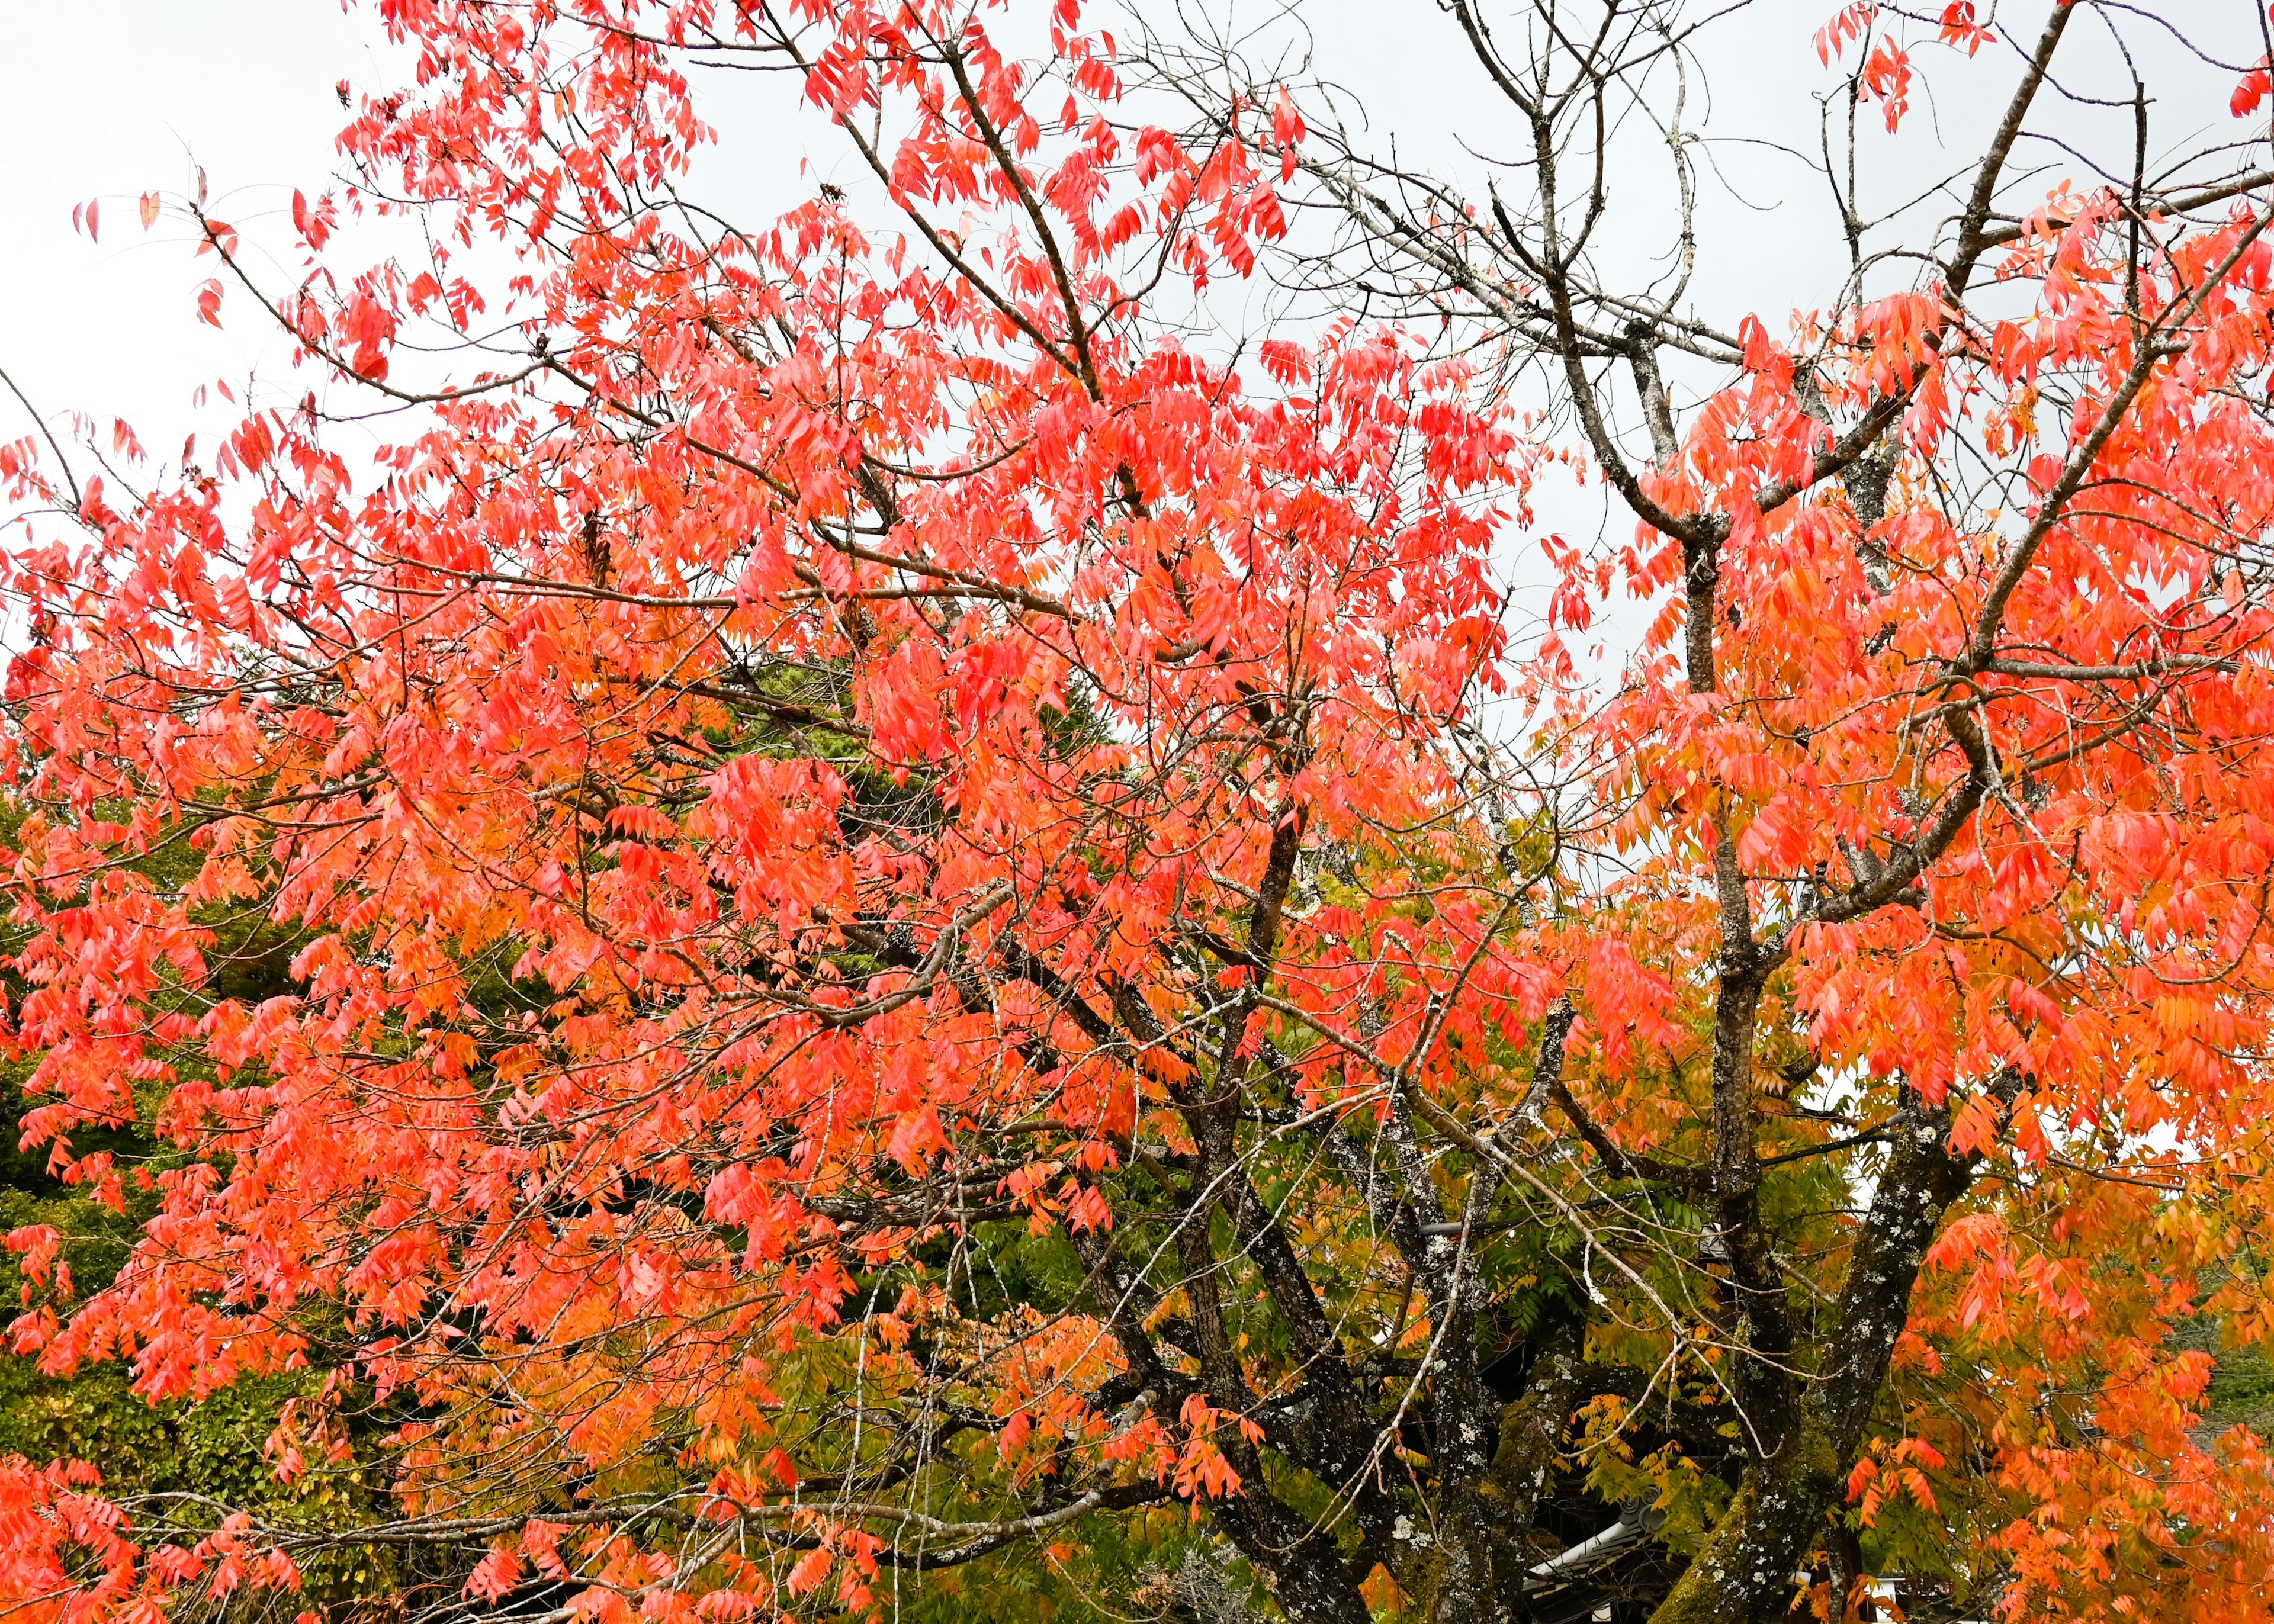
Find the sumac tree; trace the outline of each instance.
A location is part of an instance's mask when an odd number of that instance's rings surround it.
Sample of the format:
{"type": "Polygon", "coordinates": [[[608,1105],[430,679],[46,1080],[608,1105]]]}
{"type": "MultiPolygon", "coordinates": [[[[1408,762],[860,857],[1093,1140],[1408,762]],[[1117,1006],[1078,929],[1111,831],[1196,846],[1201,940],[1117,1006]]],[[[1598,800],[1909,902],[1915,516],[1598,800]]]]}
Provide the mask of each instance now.
{"type": "MultiPolygon", "coordinates": [[[[1307,125],[1299,89],[1040,8],[383,0],[418,82],[363,101],[343,138],[355,184],[293,211],[305,275],[274,286],[200,198],[170,203],[218,263],[205,315],[282,325],[307,368],[366,392],[404,428],[372,469],[343,456],[319,408],[248,410],[205,472],[137,472],[27,439],[0,455],[28,515],[5,561],[10,1037],[36,1064],[23,1135],[93,1198],[149,1212],[124,1267],[80,1296],[53,1226],[22,1226],[15,1350],[54,1373],[117,1360],[152,1402],[310,1369],[268,1444],[278,1478],[385,1484],[335,1520],[115,1484],[68,1458],[0,1464],[0,1595],[27,1617],[91,1623],[219,1605],[296,1612],[302,1570],[343,1548],[404,1552],[404,1610],[625,1620],[989,1608],[1007,1580],[1291,1620],[1562,1619],[1610,1603],[1667,1621],[1846,1615],[1871,1574],[1903,1574],[1909,1604],[2029,1616],[2255,1617],[2274,1545],[2263,1441],[2202,1421],[2218,1350],[2274,1333],[2262,1270],[2274,704],[2269,202],[2261,139],[2127,186],[2012,175],[2069,34],[2129,14],[2082,0],[2029,19],[1847,8],[1822,37],[1844,105],[1901,110],[1919,52],[2005,109],[1939,230],[1869,255],[1817,311],[1713,323],[1597,277],[1589,252],[1623,128],[1690,37],[1665,6],[1538,7],[1525,55],[1459,0],[1453,16],[1515,118],[1533,193],[1480,207],[1307,125]],[[874,185],[752,223],[706,203],[705,77],[746,70],[825,114],[874,185]],[[1540,459],[1575,452],[1638,522],[1604,550],[1555,543],[1548,636],[1526,638],[1506,583],[1540,459]],[[1205,332],[1209,282],[1277,274],[1355,291],[1348,310],[1236,352],[1205,332]],[[1622,593],[1654,615],[1615,679],[1587,680],[1565,644],[1622,593]],[[412,215],[428,259],[335,265],[342,209],[412,215]],[[1322,251],[1287,234],[1297,199],[1356,226],[1322,251]],[[1525,416],[1502,380],[1543,359],[1557,413],[1525,416]],[[1712,376],[1683,411],[1660,370],[1669,350],[1712,376]]],[[[1664,150],[1693,200],[1678,114],[1664,150]]]]}

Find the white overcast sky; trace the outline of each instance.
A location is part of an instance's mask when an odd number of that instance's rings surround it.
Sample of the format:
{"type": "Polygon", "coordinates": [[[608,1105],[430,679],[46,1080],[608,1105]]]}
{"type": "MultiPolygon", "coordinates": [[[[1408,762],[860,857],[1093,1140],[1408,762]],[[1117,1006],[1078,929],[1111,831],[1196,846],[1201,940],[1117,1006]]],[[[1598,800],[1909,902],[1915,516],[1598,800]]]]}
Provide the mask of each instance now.
{"type": "MultiPolygon", "coordinates": [[[[132,199],[145,190],[186,191],[193,162],[208,169],[217,205],[246,215],[283,209],[296,184],[315,192],[332,169],[331,138],[342,117],[333,86],[342,77],[365,79],[379,64],[365,41],[375,33],[369,14],[346,16],[326,0],[73,0],[60,4],[0,0],[7,44],[0,83],[0,218],[7,222],[8,251],[0,256],[0,365],[48,415],[75,408],[145,426],[160,455],[178,446],[194,385],[282,361],[249,321],[215,331],[195,322],[192,289],[211,270],[193,261],[179,229],[142,232],[132,199]],[[99,244],[72,232],[73,207],[99,196],[105,214],[99,244]]],[[[9,402],[4,435],[23,432],[22,411],[9,402]]]]}
{"type": "MultiPolygon", "coordinates": [[[[208,174],[215,209],[258,242],[277,242],[292,189],[320,192],[334,173],[339,79],[365,89],[405,82],[409,64],[386,43],[372,9],[305,0],[0,0],[7,49],[0,68],[0,218],[7,222],[7,252],[0,254],[0,365],[50,417],[72,409],[132,421],[154,455],[171,462],[192,422],[191,391],[216,378],[283,380],[285,350],[240,305],[219,333],[194,321],[193,289],[212,267],[192,258],[178,226],[144,235],[132,203],[141,191],[186,191],[195,165],[208,174]],[[93,197],[104,200],[101,243],[72,232],[73,207],[93,197]]],[[[1761,0],[1713,36],[1708,88],[1692,100],[1692,124],[1711,106],[1710,132],[1731,139],[1713,147],[1700,312],[1731,326],[1749,308],[1776,319],[1795,304],[1820,304],[1845,260],[1830,232],[1822,183],[1768,142],[1814,144],[1813,98],[1834,86],[1808,43],[1836,0],[1761,0]]],[[[1296,10],[1315,39],[1320,72],[1364,94],[1376,131],[1397,131],[1404,153],[1481,175],[1449,139],[1452,128],[1489,147],[1505,128],[1448,20],[1429,0],[1305,0],[1296,10]]],[[[703,108],[728,141],[704,166],[750,213],[788,201],[817,178],[854,179],[849,154],[815,118],[784,114],[794,94],[787,80],[762,76],[722,85],[703,108]]],[[[1964,64],[1942,60],[1916,102],[1918,139],[1884,152],[1878,201],[1934,180],[1933,134],[1962,154],[2011,79],[2011,61],[1964,64]]],[[[2224,102],[2232,80],[2200,70],[2158,82],[2157,146],[2233,132],[2224,102]]],[[[2173,19],[2231,35],[2255,16],[2247,0],[2172,0],[2173,19]]],[[[1998,10],[2033,33],[2043,11],[2036,0],[2003,0],[1998,10]]],[[[19,407],[0,397],[0,437],[14,438],[30,426],[19,407]]],[[[1227,322],[1248,320],[1239,295],[1218,304],[1227,322]]],[[[2085,44],[2074,66],[2081,82],[2101,45],[2085,44]]],[[[1635,239],[1636,254],[1660,249],[1654,230],[1635,239]]],[[[1212,0],[1263,15],[1259,0],[1212,0]]]]}

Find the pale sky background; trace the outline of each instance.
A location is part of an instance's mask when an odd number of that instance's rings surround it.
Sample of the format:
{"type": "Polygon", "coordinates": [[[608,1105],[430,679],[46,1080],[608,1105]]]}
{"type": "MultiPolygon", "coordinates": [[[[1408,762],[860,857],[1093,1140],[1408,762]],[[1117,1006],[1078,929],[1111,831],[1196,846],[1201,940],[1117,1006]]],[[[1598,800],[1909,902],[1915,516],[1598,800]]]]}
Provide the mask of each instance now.
{"type": "MultiPolygon", "coordinates": [[[[0,0],[7,52],[0,68],[0,208],[9,250],[0,256],[0,365],[51,419],[70,409],[132,421],[154,455],[170,462],[194,422],[192,391],[222,376],[241,387],[251,374],[284,387],[286,349],[238,299],[220,332],[195,321],[193,290],[214,267],[192,257],[178,223],[143,233],[133,204],[142,191],[185,192],[202,166],[217,214],[281,251],[291,190],[318,193],[334,175],[339,79],[365,89],[409,82],[409,62],[387,45],[374,11],[324,0],[0,0]],[[93,197],[103,201],[101,242],[72,232],[73,207],[93,197]]],[[[1692,87],[1690,121],[1714,135],[1706,199],[1700,311],[1729,327],[1749,308],[1778,319],[1795,304],[1821,304],[1844,267],[1821,182],[1775,144],[1815,146],[1814,97],[1835,87],[1808,42],[1836,0],[1764,0],[1709,36],[1706,82],[1692,87]]],[[[1364,94],[1374,126],[1421,162],[1482,175],[1450,134],[1489,146],[1508,126],[1480,84],[1452,25],[1429,0],[1306,0],[1296,11],[1314,39],[1319,72],[1364,94]]],[[[701,108],[726,137],[697,174],[758,219],[803,195],[819,177],[856,183],[855,159],[817,117],[795,115],[792,84],[771,74],[720,84],[701,108]]],[[[1932,52],[1902,146],[1872,145],[1866,200],[1884,207],[1936,181],[1935,137],[1963,156],[2012,82],[2013,61],[1968,64],[1932,52]]],[[[2224,105],[2233,78],[2179,63],[2151,23],[2142,22],[2158,147],[2240,134],[2224,105]]],[[[2245,0],[2173,0],[2172,18],[2227,40],[2230,57],[2255,56],[2255,6],[2245,0]]],[[[2110,94],[2116,62],[2102,40],[2073,40],[2072,86],[2110,94]]],[[[1227,329],[1257,320],[1259,289],[1231,288],[1215,304],[1227,329]]],[[[1541,521],[1565,530],[1593,528],[1593,505],[1550,494],[1541,521]]],[[[2116,117],[2127,160],[2131,117],[2066,113],[2066,131],[2089,146],[2116,117]]],[[[2043,11],[2034,0],[2002,0],[1998,10],[2033,35],[2043,11]]],[[[1655,229],[1606,244],[1638,259],[1664,247],[1655,229]]],[[[0,396],[0,437],[14,439],[30,425],[16,402],[0,396]]],[[[1274,10],[1249,0],[1220,0],[1257,19],[1274,10]]],[[[292,262],[275,261],[278,282],[297,280],[292,262]]],[[[2042,147],[2034,157],[2077,164],[2042,147]]]]}
{"type": "MultiPolygon", "coordinates": [[[[369,80],[380,63],[366,43],[377,32],[369,14],[347,16],[328,0],[0,0],[6,48],[0,83],[0,218],[6,222],[7,252],[0,255],[0,364],[47,415],[74,408],[135,422],[159,455],[170,455],[189,425],[189,395],[197,383],[282,366],[285,351],[245,320],[216,331],[196,321],[193,289],[212,270],[192,258],[178,227],[143,233],[133,200],[144,190],[188,191],[194,163],[208,169],[215,207],[233,220],[282,214],[296,184],[315,192],[332,169],[332,132],[344,119],[332,86],[343,76],[369,80]],[[72,231],[73,207],[100,196],[104,215],[99,244],[72,231]]],[[[21,408],[8,401],[0,433],[12,439],[25,429],[21,408]]]]}

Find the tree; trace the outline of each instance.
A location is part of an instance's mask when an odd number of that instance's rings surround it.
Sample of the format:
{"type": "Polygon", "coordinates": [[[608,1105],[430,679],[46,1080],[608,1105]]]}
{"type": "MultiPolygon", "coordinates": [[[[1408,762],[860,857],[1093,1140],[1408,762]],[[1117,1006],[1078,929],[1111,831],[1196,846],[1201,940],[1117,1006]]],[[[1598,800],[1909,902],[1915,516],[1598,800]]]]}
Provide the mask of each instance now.
{"type": "MultiPolygon", "coordinates": [[[[192,1604],[285,1608],[308,1565],[346,1549],[405,1553],[408,1608],[603,1619],[958,1610],[979,1586],[1027,1585],[1036,1611],[1114,1584],[1190,1613],[1560,1620],[1608,1598],[1665,1621],[1845,1613],[1865,1573],[1903,1572],[1912,1605],[2078,1616],[2253,1617],[2274,1542],[2263,1440],[2202,1421],[2222,1350],[2274,1333],[2260,1261],[2267,1015],[2269,297],[2263,172],[2046,191],[2007,171],[2082,3],[2018,45],[1958,4],[1923,26],[2009,98],[1942,231],[1804,314],[1721,327],[1597,282],[1585,252],[1605,184],[1558,188],[1689,38],[1662,7],[1542,12],[1529,65],[1454,9],[1534,143],[1525,207],[1382,171],[1277,85],[1089,29],[1073,4],[1002,21],[960,7],[440,4],[380,10],[420,52],[415,88],[364,99],[343,139],[358,184],[294,210],[306,276],[275,291],[200,197],[173,203],[219,263],[202,311],[282,323],[312,371],[365,389],[411,426],[367,479],[331,446],[321,406],[249,410],[203,472],[79,474],[59,444],[4,453],[31,529],[8,560],[12,1033],[37,1064],[24,1136],[98,1201],[155,1203],[114,1278],[78,1297],[52,1223],[15,1229],[27,1298],[12,1341],[52,1374],[119,1359],[148,1400],[198,1402],[279,1372],[314,1372],[268,1442],[279,1478],[387,1483],[327,1522],[41,1460],[0,1467],[0,1588],[32,1617],[94,1620],[192,1604]],[[834,186],[764,227],[698,201],[701,71],[782,71],[872,173],[892,241],[834,186]],[[1414,332],[1344,317],[1228,355],[1192,336],[1211,278],[1348,267],[1286,237],[1287,198],[1337,206],[1426,321],[1414,332]],[[1524,417],[1502,380],[1539,357],[1637,535],[1599,553],[1558,543],[1551,635],[1520,643],[1497,568],[1557,419],[1524,417]],[[414,215],[432,258],[347,272],[326,257],[343,207],[414,215]],[[1591,687],[1565,643],[1623,590],[1660,610],[1618,680],[1591,687]],[[1606,406],[1608,363],[1631,375],[1651,450],[1631,455],[1606,406]],[[1717,373],[1684,413],[1660,372],[1670,347],[1717,373]],[[484,244],[518,256],[504,287],[477,285],[484,244]]],[[[1914,74],[1901,19],[1851,6],[1823,36],[1893,116],[1914,74]]]]}

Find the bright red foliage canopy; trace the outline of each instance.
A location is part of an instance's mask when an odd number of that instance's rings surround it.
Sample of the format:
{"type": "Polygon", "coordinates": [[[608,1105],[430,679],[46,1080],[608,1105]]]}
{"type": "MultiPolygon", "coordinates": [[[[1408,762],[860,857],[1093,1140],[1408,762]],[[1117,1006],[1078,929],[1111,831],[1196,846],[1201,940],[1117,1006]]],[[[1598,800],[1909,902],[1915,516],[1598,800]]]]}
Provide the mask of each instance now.
{"type": "Polygon", "coordinates": [[[2270,212],[2255,192],[2148,221],[2113,193],[2064,192],[2019,224],[1993,215],[2002,154],[1915,289],[1738,331],[1742,361],[1643,468],[1586,449],[1645,522],[1610,555],[1563,547],[1549,636],[1519,648],[1497,580],[1542,443],[1441,340],[1344,320],[1229,360],[1173,321],[1171,297],[1256,267],[1309,136],[1284,92],[1196,136],[1128,122],[1116,45],[1061,3],[1028,62],[962,6],[386,4],[378,14],[420,52],[417,88],[364,103],[343,145],[365,181],[343,201],[423,214],[433,260],[344,273],[325,257],[342,200],[295,201],[307,277],[280,296],[245,274],[230,226],[183,204],[222,267],[205,312],[288,326],[306,359],[416,410],[368,480],[307,410],[249,412],[215,462],[140,492],[8,448],[7,477],[69,514],[6,557],[19,651],[5,678],[13,1041],[40,1059],[27,1136],[113,1201],[158,1192],[131,1264],[76,1300],[52,1230],[10,1237],[38,1283],[11,1336],[52,1371],[119,1357],[153,1400],[311,1363],[335,1378],[277,1433],[285,1473],[321,1470],[343,1406],[381,1417],[395,1520],[323,1532],[116,1501],[66,1462],[0,1467],[0,1595],[57,1620],[135,1617],[216,1588],[286,1586],[324,1540],[425,1543],[463,1555],[451,1583],[494,1598],[542,1576],[607,1620],[888,1606],[891,1584],[1165,1504],[1196,1502],[1294,1620],[1501,1614],[1545,1553],[1523,1538],[1557,1492],[1667,1509],[1668,1619],[1773,1614],[1841,1538],[2029,1612],[2244,1617],[2274,1556],[2263,1442],[2200,1425],[2210,1358],[2173,1340],[2197,1316],[2274,1338],[2261,1266],[2274,827],[2270,212]],[[787,65],[902,211],[884,240],[833,188],[760,230],[733,226],[688,195],[703,124],[689,62],[787,65]],[[1619,681],[1584,687],[1562,641],[1626,590],[1664,606],[1619,681]],[[129,1167],[73,1135],[140,1118],[180,1153],[129,1167]],[[408,342],[440,328],[471,372],[421,383],[408,342]],[[1532,1386],[1511,1400],[1487,1369],[1521,1343],[1532,1386]],[[509,289],[470,280],[495,244],[519,257],[509,289]],[[262,953],[286,966],[252,995],[230,978],[262,953]]]}

